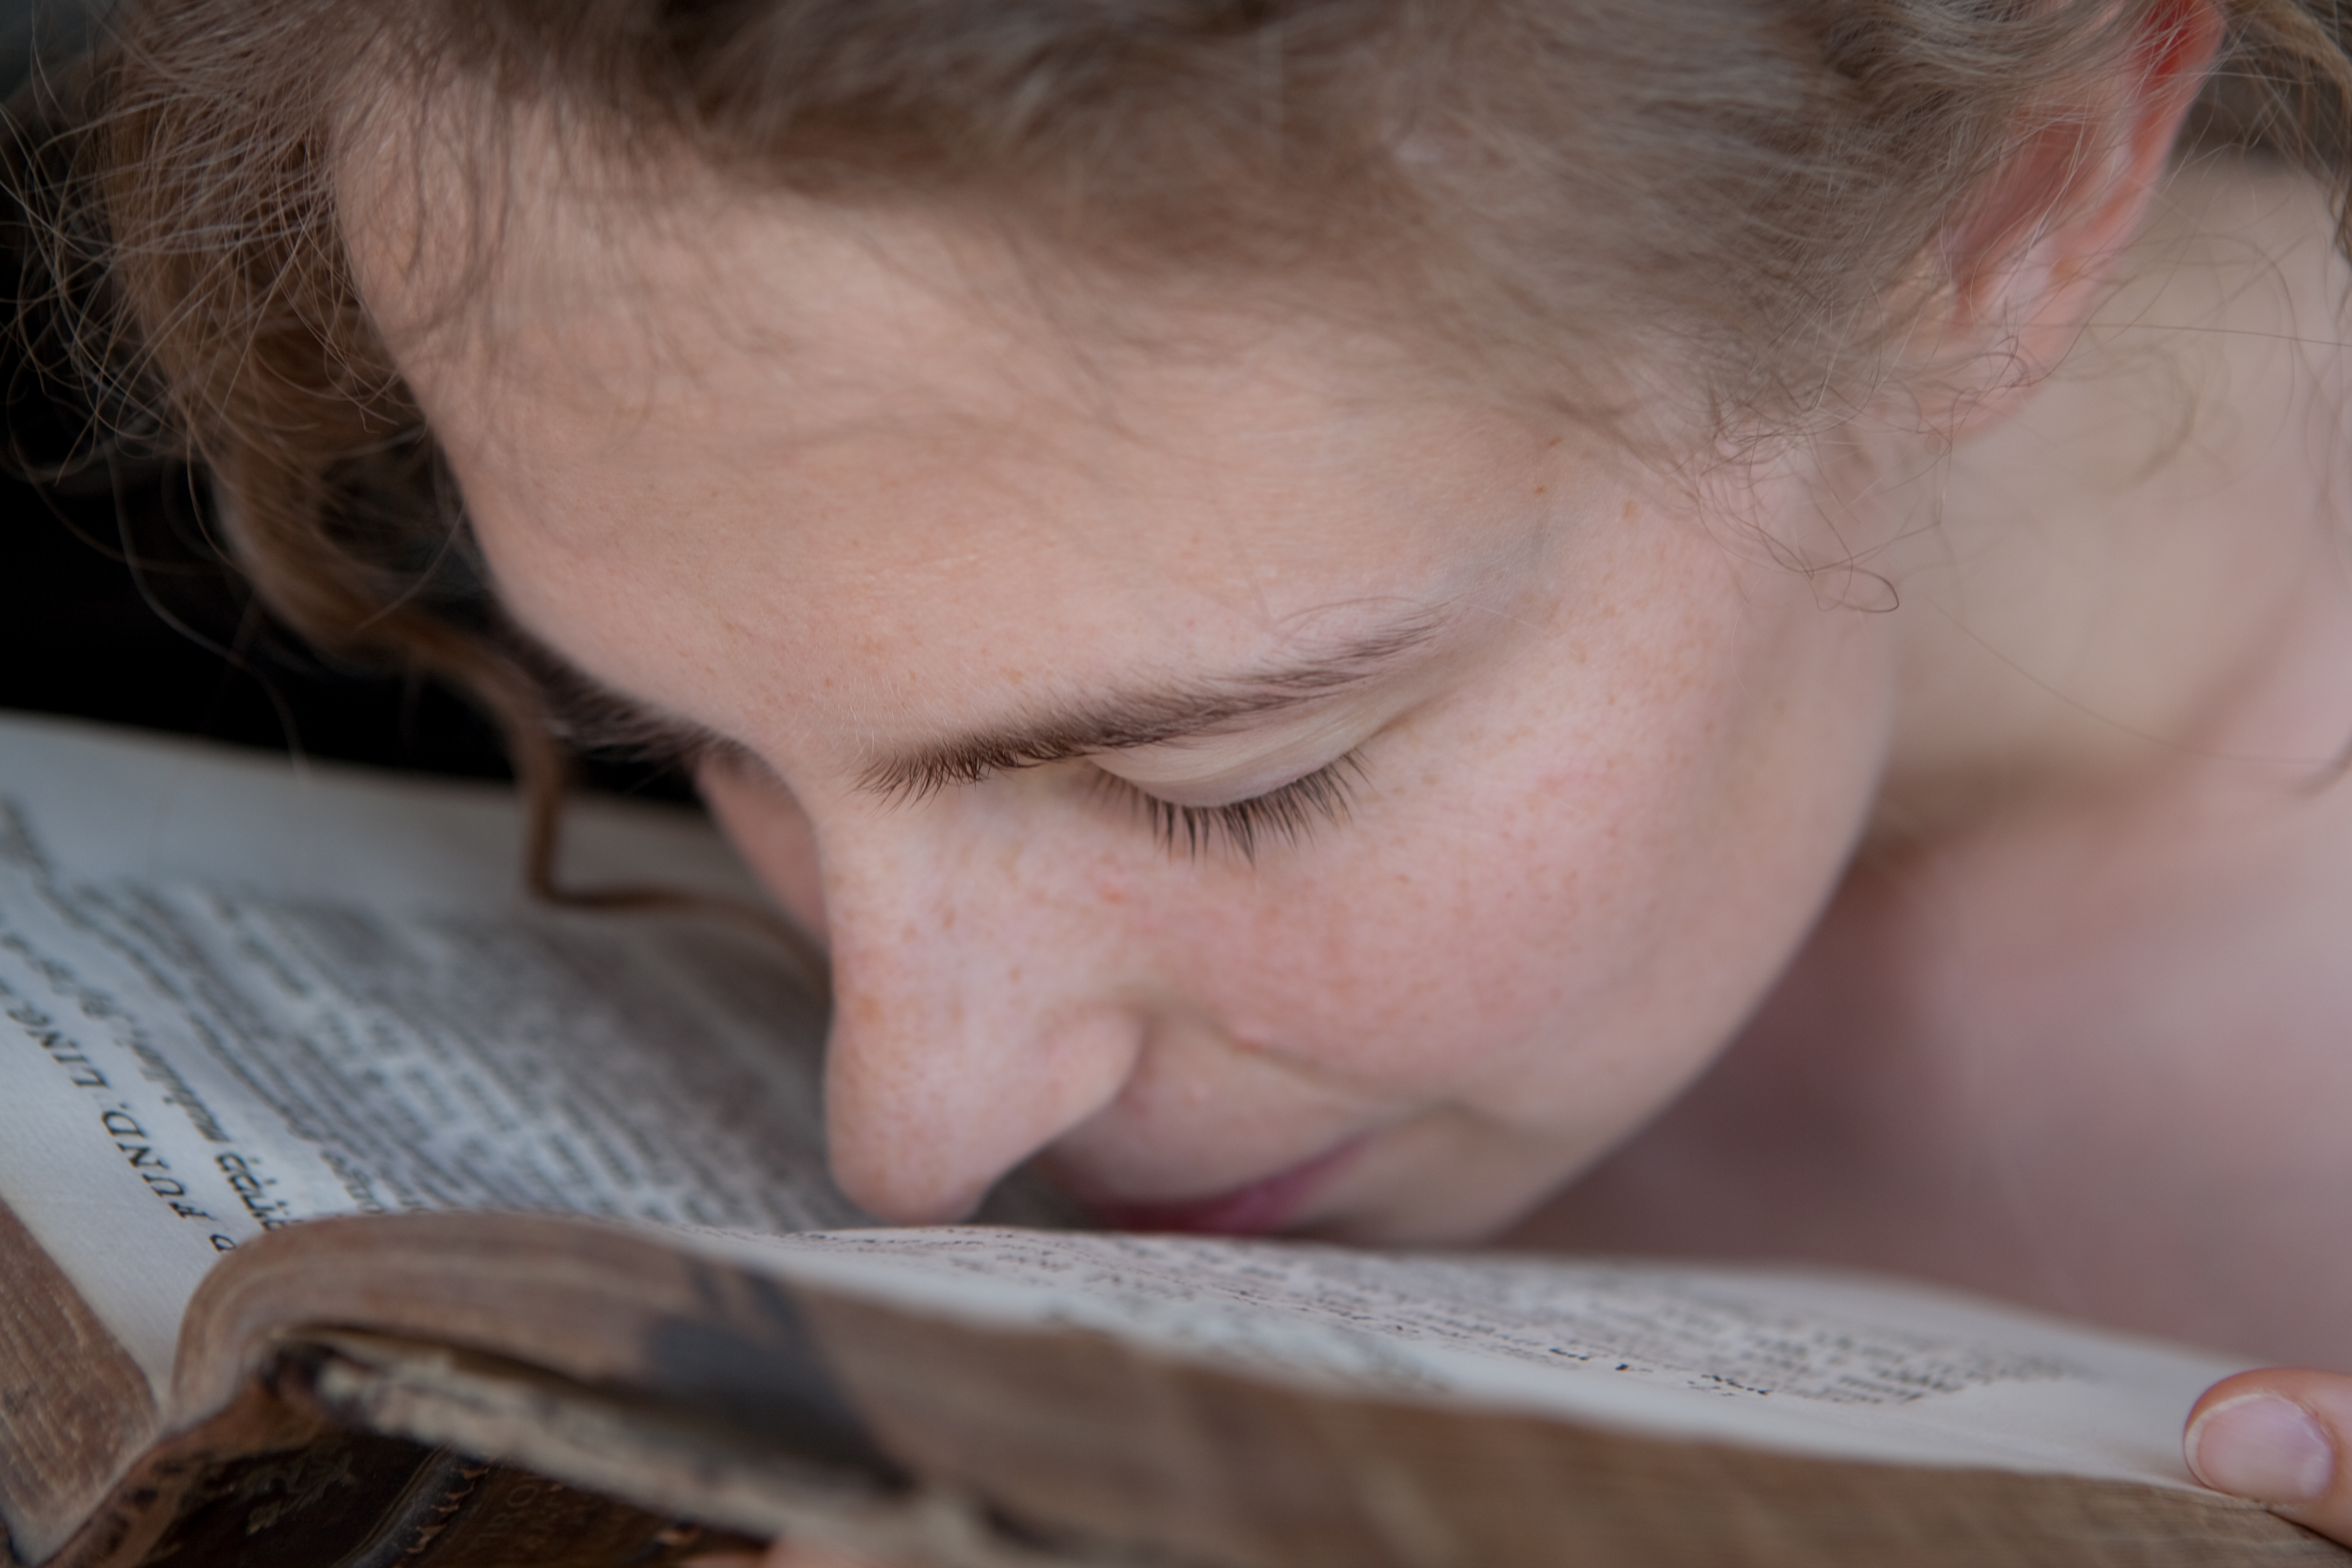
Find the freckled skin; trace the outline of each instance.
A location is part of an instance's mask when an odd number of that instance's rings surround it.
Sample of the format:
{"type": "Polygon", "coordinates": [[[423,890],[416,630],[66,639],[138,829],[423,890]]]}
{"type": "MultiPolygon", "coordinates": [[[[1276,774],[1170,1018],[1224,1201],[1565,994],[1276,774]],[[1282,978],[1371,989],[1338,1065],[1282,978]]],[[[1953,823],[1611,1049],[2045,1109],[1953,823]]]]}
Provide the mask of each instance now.
{"type": "MultiPolygon", "coordinates": [[[[1725,552],[1674,488],[1498,413],[1452,384],[1367,365],[1363,348],[1321,330],[1200,324],[1233,351],[1170,363],[1093,360],[1082,375],[1051,332],[973,309],[974,289],[876,272],[869,253],[821,215],[780,208],[733,215],[696,255],[635,254],[615,296],[568,285],[557,320],[509,309],[494,350],[414,366],[505,599],[527,626],[608,686],[726,735],[758,763],[705,769],[706,795],[786,908],[830,949],[839,1005],[828,1074],[835,1163],[853,1194],[894,1218],[953,1216],[1013,1163],[1042,1152],[1082,1191],[1125,1200],[1178,1199],[1255,1181],[1357,1140],[1358,1151],[1295,1218],[1331,1234],[1442,1238],[1490,1229],[1601,1152],[1702,1067],[1794,947],[1837,878],[1884,749],[1894,644],[1867,618],[1821,615],[1800,579],[1725,552]],[[994,716],[1192,673],[1250,668],[1406,609],[1434,622],[1427,646],[1307,713],[1106,763],[1150,790],[1158,767],[1244,776],[1270,746],[1318,766],[1351,749],[1362,763],[1347,816],[1257,853],[1172,853],[1076,761],[892,801],[861,785],[877,754],[994,716]],[[662,288],[663,268],[717,271],[729,319],[715,319],[709,289],[662,288]],[[794,343],[785,373],[742,343],[794,343]]],[[[1783,523],[1802,533],[1801,479],[1790,479],[1783,523]]]]}
{"type": "MultiPolygon", "coordinates": [[[[701,773],[709,803],[789,913],[830,947],[839,1003],[828,1065],[834,1154],[845,1187],[886,1217],[945,1218],[1031,1155],[1107,1201],[1182,1201],[1310,1171],[1292,1226],[1406,1240],[1485,1235],[1584,1172],[1517,1233],[1527,1242],[1888,1265],[2252,1353],[2352,1366],[2352,1249],[2341,1246],[2351,1008],[2352,791],[2319,788],[2352,715],[2352,597],[2343,586],[2346,277],[2324,201],[2291,175],[2204,156],[2166,172],[2220,13],[2186,5],[2149,13],[2168,32],[2101,100],[2084,169],[2006,171],[2053,206],[2014,256],[1948,235],[1954,289],[1912,331],[1882,405],[1723,487],[1667,485],[1602,444],[1512,416],[1433,368],[1328,323],[1120,300],[1122,342],[1088,342],[1032,310],[1037,281],[987,238],[905,212],[824,210],[683,178],[643,233],[578,210],[561,179],[520,205],[488,299],[439,312],[432,226],[394,150],[361,151],[344,193],[359,281],[453,464],[503,598],[522,622],[601,681],[737,743],[701,773]],[[1265,667],[1408,619],[1426,639],[1309,709],[890,801],[867,787],[877,761],[967,731],[1265,667]],[[1349,758],[1361,769],[1342,820],[1187,858],[1156,843],[1126,788],[1192,812],[1255,799],[1349,758]]],[[[2321,1417],[2352,1454],[2352,1377],[2261,1373],[2222,1385],[2207,1407],[2264,1386],[2321,1417]]],[[[2294,1518],[2352,1541],[2352,1462],[2294,1518]]],[[[2214,1429],[2195,1462],[2231,1468],[2214,1429]]]]}
{"type": "MultiPolygon", "coordinates": [[[[503,598],[525,626],[614,689],[728,737],[750,761],[705,767],[706,797],[787,910],[830,949],[839,1005],[827,1068],[834,1152],[845,1187],[886,1217],[952,1217],[1013,1163],[1039,1154],[1082,1193],[1129,1204],[1213,1195],[1350,1149],[1289,1217],[1295,1227],[1367,1239],[1487,1235],[1621,1144],[1733,1042],[1784,971],[1836,997],[1910,966],[1841,971],[1840,948],[1803,946],[1873,822],[1917,819],[1950,780],[1992,776],[2063,792],[2174,777],[2118,771],[2104,713],[2208,755],[2325,755],[2346,693],[2319,688],[2284,720],[2241,687],[2132,684],[2145,668],[2242,668],[2322,574],[2292,532],[2250,535],[2238,519],[2295,516],[2296,495],[2167,489],[2088,518],[2028,513],[2009,480],[2046,451],[2088,462],[2092,439],[2045,427],[1938,489],[1936,529],[1873,473],[1918,471],[1919,454],[1793,453],[1724,495],[1665,483],[1589,440],[1566,440],[1318,322],[1187,318],[1181,357],[1076,344],[1011,306],[1003,257],[919,222],[739,201],[712,212],[690,252],[646,237],[456,347],[410,342],[403,363],[446,445],[503,598]],[[897,799],[866,787],[877,760],[970,729],[1180,679],[1257,668],[1409,613],[1434,628],[1422,644],[1316,707],[1148,751],[1065,762],[897,799]],[[1345,815],[1257,852],[1172,853],[1096,770],[1145,791],[1234,799],[1347,754],[1362,767],[1345,815]],[[2099,610],[2117,682],[2055,685],[1982,631],[1971,605],[2045,603],[2071,647],[2085,637],[2078,591],[2145,574],[2144,529],[2167,538],[2166,574],[2099,610]],[[1788,563],[1862,552],[1906,590],[1901,612],[1865,613],[1788,563]],[[2225,616],[2192,613],[2222,571],[2258,582],[2225,616]],[[2035,550],[2064,526],[2104,542],[2055,570],[2035,550]],[[1952,574],[2009,571],[1999,595],[1952,574]]],[[[1780,1211],[1742,1206],[1814,1155],[1703,1099],[1612,1165],[1612,1210],[1564,1209],[1552,1236],[1721,1247],[1711,1216],[1740,1215],[1739,1242],[1867,1258],[1874,1217],[1836,1207],[1918,1172],[1833,1171],[1780,1211]]],[[[1957,1121],[1932,1139],[1881,1138],[1888,1156],[1984,1145],[1984,1124],[1957,1121]]],[[[1817,1122],[1861,1073],[1804,1069],[1817,1122]]],[[[2032,1295],[2032,1271],[1995,1260],[1976,1276],[2032,1295]]],[[[1827,1060],[1875,1040],[1809,1025],[1827,1060]]],[[[2242,469],[2285,486],[2291,465],[2255,459],[2242,469]]],[[[397,289],[376,283],[398,351],[397,289]]],[[[2081,395],[2085,431],[2112,398],[2081,395]]],[[[1983,1060],[1965,1034],[1935,1047],[1983,1060]]]]}

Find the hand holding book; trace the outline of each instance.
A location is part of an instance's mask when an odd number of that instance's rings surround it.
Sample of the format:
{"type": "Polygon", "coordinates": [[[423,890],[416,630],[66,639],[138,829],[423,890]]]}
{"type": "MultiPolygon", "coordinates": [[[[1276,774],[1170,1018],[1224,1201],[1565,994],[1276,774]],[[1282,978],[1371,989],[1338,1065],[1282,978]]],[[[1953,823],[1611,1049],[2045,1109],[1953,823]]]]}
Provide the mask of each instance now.
{"type": "Polygon", "coordinates": [[[2352,1468],[2343,1458],[2352,1447],[2352,1375],[2287,1369],[2264,1369],[2227,1378],[2207,1392],[2192,1412],[2187,1439],[2188,1462],[2198,1478],[2212,1488],[2269,1504],[2277,1513],[2337,1541],[2352,1543],[2352,1468]]]}

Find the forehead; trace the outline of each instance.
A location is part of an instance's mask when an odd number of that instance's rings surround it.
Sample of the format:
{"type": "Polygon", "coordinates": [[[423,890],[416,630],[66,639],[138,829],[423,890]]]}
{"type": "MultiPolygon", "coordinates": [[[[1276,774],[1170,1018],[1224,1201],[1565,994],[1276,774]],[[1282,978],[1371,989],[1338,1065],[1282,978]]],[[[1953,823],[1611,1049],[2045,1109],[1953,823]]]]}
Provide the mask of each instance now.
{"type": "MultiPolygon", "coordinates": [[[[658,700],[700,667],[786,670],[835,672],[866,721],[933,721],[984,678],[1064,679],[1073,647],[1121,670],[1249,658],[1505,594],[1540,536],[1530,502],[1557,466],[1557,443],[1415,365],[1391,345],[1321,322],[1083,291],[997,237],[945,220],[704,192],[626,222],[571,198],[520,205],[478,287],[446,310],[448,269],[394,264],[428,252],[394,231],[353,236],[361,281],[449,454],[507,597],[520,615],[607,680],[658,700]],[[862,648],[907,678],[884,690],[855,657],[862,648]],[[648,658],[646,627],[672,645],[648,658]]],[[[783,700],[736,680],[748,705],[783,700]]]]}

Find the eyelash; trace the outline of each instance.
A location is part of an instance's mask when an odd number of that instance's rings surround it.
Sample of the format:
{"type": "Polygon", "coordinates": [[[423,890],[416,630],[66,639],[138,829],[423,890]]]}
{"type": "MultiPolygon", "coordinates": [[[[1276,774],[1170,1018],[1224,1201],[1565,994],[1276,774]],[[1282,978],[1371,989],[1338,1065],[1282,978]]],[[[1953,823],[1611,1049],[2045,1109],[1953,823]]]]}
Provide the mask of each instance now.
{"type": "Polygon", "coordinates": [[[1208,808],[1184,805],[1160,799],[1131,783],[1106,772],[1096,771],[1097,787],[1146,814],[1157,840],[1172,854],[1181,848],[1187,858],[1194,859],[1217,844],[1254,864],[1259,844],[1272,837],[1295,846],[1319,825],[1342,825],[1349,819],[1355,788],[1364,780],[1363,767],[1352,752],[1322,768],[1258,796],[1208,808]]]}
{"type": "MultiPolygon", "coordinates": [[[[1364,781],[1360,754],[1351,752],[1324,767],[1258,796],[1211,807],[1194,807],[1164,801],[1119,777],[1096,769],[1095,786],[1147,815],[1156,840],[1172,854],[1180,847],[1190,860],[1220,845],[1254,865],[1259,845],[1269,838],[1296,846],[1319,826],[1341,825],[1350,818],[1354,789],[1364,781]]],[[[705,762],[765,767],[747,747],[709,731],[645,711],[591,689],[565,726],[575,743],[687,771],[705,762]]]]}

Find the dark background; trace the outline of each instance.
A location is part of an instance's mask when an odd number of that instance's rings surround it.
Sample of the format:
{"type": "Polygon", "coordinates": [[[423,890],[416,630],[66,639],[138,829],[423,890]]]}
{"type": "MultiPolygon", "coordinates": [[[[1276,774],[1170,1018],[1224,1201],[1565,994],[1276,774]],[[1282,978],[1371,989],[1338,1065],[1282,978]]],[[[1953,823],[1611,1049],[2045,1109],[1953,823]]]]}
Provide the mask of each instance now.
{"type": "MultiPolygon", "coordinates": [[[[151,458],[119,458],[38,485],[23,477],[24,456],[44,469],[88,443],[89,415],[26,374],[16,333],[0,330],[0,385],[10,389],[5,410],[8,441],[0,451],[0,707],[72,714],[276,751],[482,777],[508,776],[496,732],[457,695],[432,683],[337,666],[316,656],[264,617],[210,542],[202,482],[181,463],[151,458]]],[[[85,47],[93,24],[81,0],[0,0],[0,96],[85,47]]],[[[675,774],[609,762],[587,770],[595,786],[680,798],[688,794],[675,774]]]]}

